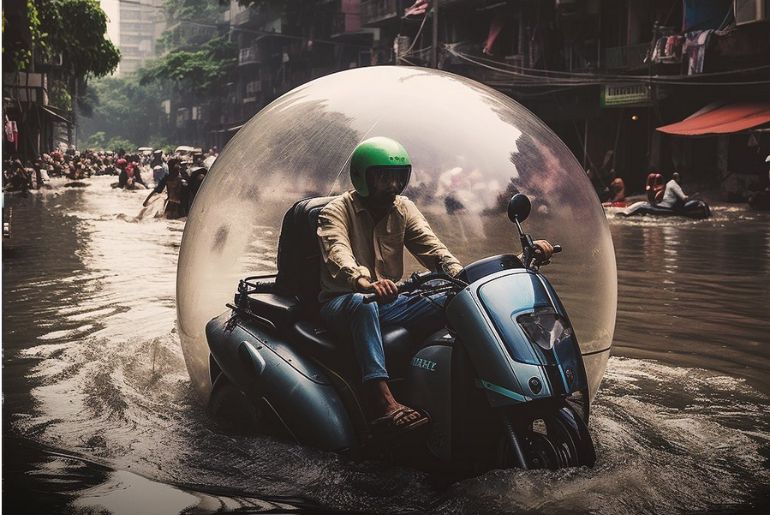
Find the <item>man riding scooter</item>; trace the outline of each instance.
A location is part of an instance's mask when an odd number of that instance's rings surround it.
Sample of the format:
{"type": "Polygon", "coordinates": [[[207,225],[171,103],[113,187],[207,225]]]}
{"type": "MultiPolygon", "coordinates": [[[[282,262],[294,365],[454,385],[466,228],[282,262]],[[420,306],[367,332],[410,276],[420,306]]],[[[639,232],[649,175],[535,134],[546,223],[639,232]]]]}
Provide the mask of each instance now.
{"type": "MultiPolygon", "coordinates": [[[[376,137],[364,141],[355,148],[350,160],[350,175],[354,189],[335,198],[324,207],[319,216],[318,234],[323,262],[321,269],[321,318],[329,328],[341,336],[352,340],[363,383],[363,393],[371,411],[373,431],[382,434],[393,434],[412,430],[429,422],[425,414],[397,402],[389,389],[380,325],[386,323],[396,323],[414,334],[428,335],[445,325],[442,306],[446,295],[434,296],[431,301],[421,296],[399,297],[396,283],[403,276],[403,252],[404,246],[427,268],[454,276],[462,270],[462,266],[433,232],[425,219],[413,202],[400,194],[407,186],[411,173],[411,160],[403,146],[390,138],[376,137]],[[365,294],[373,294],[377,302],[368,304],[365,294]]],[[[538,261],[544,264],[548,262],[554,250],[552,245],[543,239],[535,242],[539,252],[538,261]]]]}

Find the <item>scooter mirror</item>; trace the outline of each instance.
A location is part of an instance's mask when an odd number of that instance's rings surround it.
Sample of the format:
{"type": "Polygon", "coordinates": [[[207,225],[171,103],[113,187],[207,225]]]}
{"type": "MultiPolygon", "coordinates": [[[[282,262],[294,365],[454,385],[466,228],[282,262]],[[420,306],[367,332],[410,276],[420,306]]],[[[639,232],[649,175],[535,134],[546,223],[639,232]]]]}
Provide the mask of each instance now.
{"type": "Polygon", "coordinates": [[[517,193],[510,199],[508,206],[508,217],[514,224],[517,219],[521,223],[527,219],[531,210],[531,203],[529,199],[525,194],[517,193]]]}

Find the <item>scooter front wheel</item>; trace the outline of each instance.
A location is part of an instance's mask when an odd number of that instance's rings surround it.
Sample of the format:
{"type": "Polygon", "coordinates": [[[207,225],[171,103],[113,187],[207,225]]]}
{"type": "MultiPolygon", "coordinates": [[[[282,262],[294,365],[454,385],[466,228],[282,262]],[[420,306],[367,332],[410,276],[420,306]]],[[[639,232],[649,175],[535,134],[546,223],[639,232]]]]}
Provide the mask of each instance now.
{"type": "Polygon", "coordinates": [[[498,465],[506,468],[514,466],[530,469],[548,468],[553,470],[566,467],[594,466],[596,455],[591,437],[583,420],[566,406],[559,406],[534,414],[531,418],[522,420],[521,413],[515,414],[509,413],[504,416],[509,417],[504,424],[503,438],[501,444],[498,465]],[[512,425],[511,420],[519,420],[518,424],[512,425]]]}

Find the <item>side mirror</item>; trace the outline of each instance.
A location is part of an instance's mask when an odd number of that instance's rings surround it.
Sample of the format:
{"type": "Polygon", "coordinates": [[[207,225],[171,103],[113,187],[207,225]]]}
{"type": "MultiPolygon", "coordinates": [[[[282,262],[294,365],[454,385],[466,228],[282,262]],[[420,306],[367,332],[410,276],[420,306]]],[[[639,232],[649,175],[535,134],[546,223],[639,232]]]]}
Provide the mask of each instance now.
{"type": "Polygon", "coordinates": [[[509,219],[514,223],[518,220],[519,224],[527,219],[531,211],[531,203],[529,199],[525,194],[518,193],[513,196],[509,202],[507,211],[509,219]]]}

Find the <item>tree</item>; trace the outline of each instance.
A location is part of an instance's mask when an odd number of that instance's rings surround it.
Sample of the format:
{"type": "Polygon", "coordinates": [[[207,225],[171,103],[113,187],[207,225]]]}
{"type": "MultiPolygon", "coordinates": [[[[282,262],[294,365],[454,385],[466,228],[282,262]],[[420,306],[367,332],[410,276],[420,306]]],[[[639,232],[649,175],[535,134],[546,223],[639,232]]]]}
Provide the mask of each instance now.
{"type": "Polygon", "coordinates": [[[216,95],[218,87],[229,72],[237,64],[236,46],[228,40],[226,35],[209,41],[198,51],[180,50],[175,50],[152,62],[139,72],[140,80],[143,85],[167,80],[183,82],[185,90],[190,91],[202,97],[216,95]]]}
{"type": "Polygon", "coordinates": [[[118,138],[132,142],[132,147],[144,146],[153,143],[163,143],[162,133],[166,115],[161,106],[164,96],[162,87],[157,84],[141,85],[136,75],[123,78],[109,77],[96,81],[92,84],[95,95],[92,119],[83,119],[79,139],[89,145],[106,144],[110,140],[118,138]]]}
{"type": "Polygon", "coordinates": [[[209,0],[166,0],[164,7],[166,20],[171,22],[157,41],[158,47],[161,51],[192,50],[205,43],[217,34],[217,24],[221,22],[222,14],[230,2],[218,4],[209,0]]]}
{"type": "Polygon", "coordinates": [[[115,71],[120,59],[120,53],[105,35],[107,27],[107,19],[97,0],[37,0],[41,21],[41,30],[45,35],[42,41],[42,50],[49,58],[61,52],[63,60],[63,70],[69,70],[74,78],[101,77],[115,71]]]}
{"type": "Polygon", "coordinates": [[[106,16],[96,0],[14,0],[4,5],[3,18],[4,31],[8,27],[8,34],[3,36],[3,64],[10,71],[24,71],[32,64],[33,54],[37,54],[43,63],[61,54],[62,58],[61,73],[79,79],[91,76],[99,77],[109,74],[117,67],[120,57],[119,51],[106,37],[106,16]]]}
{"type": "Polygon", "coordinates": [[[25,70],[31,64],[35,45],[39,43],[42,37],[40,26],[40,17],[34,0],[9,0],[4,3],[2,14],[3,48],[3,67],[8,71],[25,70]]]}

